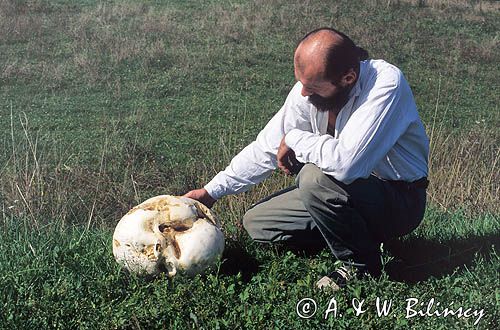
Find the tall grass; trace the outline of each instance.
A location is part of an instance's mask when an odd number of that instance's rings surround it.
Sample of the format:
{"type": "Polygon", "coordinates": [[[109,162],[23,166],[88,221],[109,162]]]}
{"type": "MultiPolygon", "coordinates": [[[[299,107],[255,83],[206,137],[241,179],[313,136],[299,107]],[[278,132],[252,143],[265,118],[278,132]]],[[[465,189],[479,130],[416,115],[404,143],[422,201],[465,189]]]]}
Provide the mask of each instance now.
{"type": "Polygon", "coordinates": [[[149,146],[141,146],[132,140],[117,145],[117,132],[112,126],[105,134],[103,140],[98,142],[97,150],[99,163],[91,165],[79,165],[73,161],[77,154],[68,153],[68,145],[55,143],[46,137],[42,143],[30,130],[29,121],[24,113],[16,118],[12,117],[12,130],[19,129],[25,133],[21,139],[12,134],[12,140],[7,143],[10,147],[3,149],[2,159],[6,159],[0,170],[0,190],[4,212],[17,217],[31,216],[35,224],[39,222],[45,223],[57,220],[64,224],[69,223],[96,222],[100,224],[112,221],[121,213],[148,196],[144,193],[148,190],[150,194],[161,185],[161,180],[166,177],[165,168],[154,166],[155,160],[147,151],[149,146]]]}
{"type": "MultiPolygon", "coordinates": [[[[97,147],[99,163],[92,166],[73,164],[71,158],[79,158],[77,154],[67,153],[68,147],[46,138],[41,143],[39,134],[30,129],[29,118],[22,112],[17,116],[11,112],[11,139],[4,143],[2,159],[6,159],[0,169],[0,189],[3,212],[10,216],[31,218],[35,226],[58,219],[62,223],[94,223],[111,225],[132,206],[155,194],[180,194],[208,182],[217,172],[225,167],[241,146],[238,134],[245,122],[237,122],[219,138],[219,147],[207,152],[205,156],[208,161],[194,167],[184,164],[184,170],[167,168],[156,162],[153,145],[139,145],[137,141],[124,142],[119,136],[120,132],[111,127],[97,147]],[[175,175],[168,174],[170,170],[178,175],[177,181],[172,180],[175,175]],[[17,130],[24,132],[20,138],[14,135],[17,130]]],[[[437,123],[427,128],[431,139],[429,202],[449,212],[459,209],[469,215],[498,214],[500,207],[498,197],[500,180],[498,169],[499,153],[497,132],[478,125],[475,130],[461,134],[449,133],[437,123]]],[[[293,179],[277,173],[269,179],[246,194],[225,199],[217,206],[226,217],[235,221],[242,218],[243,212],[252,203],[277,190],[282,189],[293,183],[293,179]]],[[[135,130],[134,134],[142,134],[139,127],[131,125],[124,130],[135,130]]]]}

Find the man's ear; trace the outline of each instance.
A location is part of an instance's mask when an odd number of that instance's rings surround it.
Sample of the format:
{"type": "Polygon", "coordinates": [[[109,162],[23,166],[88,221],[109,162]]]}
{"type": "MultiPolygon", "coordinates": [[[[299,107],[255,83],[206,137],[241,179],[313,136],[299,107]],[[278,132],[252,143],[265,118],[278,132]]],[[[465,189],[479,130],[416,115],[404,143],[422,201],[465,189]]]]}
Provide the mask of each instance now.
{"type": "Polygon", "coordinates": [[[341,84],[344,86],[348,86],[353,84],[356,81],[357,75],[354,69],[351,68],[346,74],[342,76],[341,80],[341,84]]]}

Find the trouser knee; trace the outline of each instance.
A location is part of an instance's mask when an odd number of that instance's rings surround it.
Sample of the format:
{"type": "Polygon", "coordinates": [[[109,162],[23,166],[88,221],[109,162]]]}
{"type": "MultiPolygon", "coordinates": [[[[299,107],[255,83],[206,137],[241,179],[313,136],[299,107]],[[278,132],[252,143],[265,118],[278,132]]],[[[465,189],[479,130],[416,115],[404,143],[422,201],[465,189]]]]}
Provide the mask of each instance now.
{"type": "Polygon", "coordinates": [[[256,215],[253,209],[250,209],[244,214],[242,223],[244,228],[252,239],[257,240],[261,240],[261,229],[258,224],[258,221],[256,221],[256,215]]]}
{"type": "Polygon", "coordinates": [[[303,200],[305,203],[311,196],[311,195],[317,188],[321,179],[320,177],[323,173],[321,171],[316,165],[308,163],[304,165],[298,174],[296,178],[296,185],[303,200]]]}
{"type": "Polygon", "coordinates": [[[335,181],[323,173],[320,168],[313,164],[309,163],[303,166],[296,179],[296,185],[299,189],[299,193],[304,204],[308,209],[312,202],[327,196],[321,196],[327,189],[328,195],[328,199],[337,199],[345,201],[346,197],[345,198],[346,193],[341,187],[337,185],[335,181]]]}

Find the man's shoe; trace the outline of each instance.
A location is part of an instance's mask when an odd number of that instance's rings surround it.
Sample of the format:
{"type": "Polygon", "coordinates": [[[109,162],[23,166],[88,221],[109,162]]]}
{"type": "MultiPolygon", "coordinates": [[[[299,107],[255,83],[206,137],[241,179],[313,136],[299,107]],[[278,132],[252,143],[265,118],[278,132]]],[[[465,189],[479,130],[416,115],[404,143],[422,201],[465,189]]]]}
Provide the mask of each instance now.
{"type": "Polygon", "coordinates": [[[348,281],[352,280],[356,275],[356,269],[352,267],[344,265],[336,269],[334,272],[327,276],[322,277],[319,281],[316,282],[316,287],[321,290],[328,290],[337,291],[346,286],[348,281]]]}

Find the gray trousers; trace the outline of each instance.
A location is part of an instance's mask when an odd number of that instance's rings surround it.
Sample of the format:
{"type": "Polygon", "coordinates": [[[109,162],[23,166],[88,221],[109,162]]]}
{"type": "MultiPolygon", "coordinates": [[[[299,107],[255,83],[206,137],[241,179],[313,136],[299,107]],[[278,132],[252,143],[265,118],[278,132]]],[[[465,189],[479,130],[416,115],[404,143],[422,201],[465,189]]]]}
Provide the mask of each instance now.
{"type": "Polygon", "coordinates": [[[314,164],[305,164],[296,177],[296,185],[276,193],[258,202],[247,211],[243,219],[243,226],[254,240],[268,243],[281,242],[297,246],[317,245],[319,243],[326,243],[336,258],[374,275],[379,275],[381,270],[380,251],[380,243],[389,239],[407,234],[417,227],[423,218],[426,201],[425,187],[415,188],[395,182],[382,180],[374,176],[364,179],[359,179],[348,185],[344,184],[325,174],[314,164]]]}

